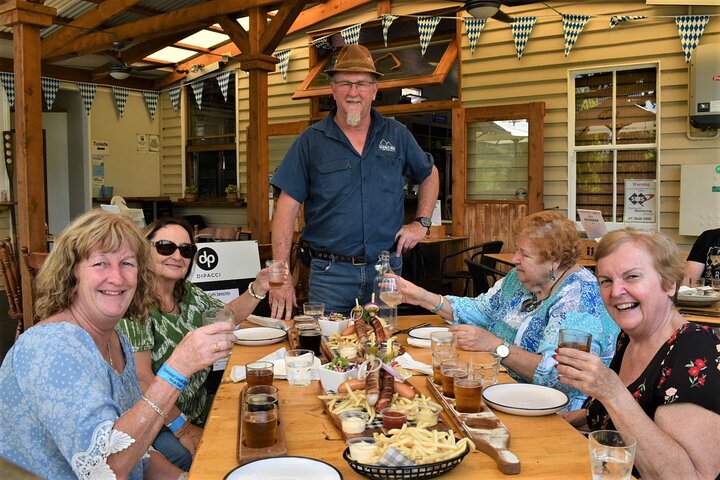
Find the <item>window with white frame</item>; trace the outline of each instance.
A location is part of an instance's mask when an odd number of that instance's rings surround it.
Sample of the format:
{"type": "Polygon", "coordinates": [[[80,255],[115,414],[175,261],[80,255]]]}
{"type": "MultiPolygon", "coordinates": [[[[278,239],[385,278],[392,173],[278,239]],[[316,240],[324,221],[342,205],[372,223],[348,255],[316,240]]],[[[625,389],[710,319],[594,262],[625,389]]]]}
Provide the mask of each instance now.
{"type": "Polygon", "coordinates": [[[568,214],[577,219],[577,209],[599,210],[610,225],[622,226],[658,223],[659,192],[657,183],[659,163],[658,65],[627,66],[570,72],[569,83],[569,190],[568,214]]]}

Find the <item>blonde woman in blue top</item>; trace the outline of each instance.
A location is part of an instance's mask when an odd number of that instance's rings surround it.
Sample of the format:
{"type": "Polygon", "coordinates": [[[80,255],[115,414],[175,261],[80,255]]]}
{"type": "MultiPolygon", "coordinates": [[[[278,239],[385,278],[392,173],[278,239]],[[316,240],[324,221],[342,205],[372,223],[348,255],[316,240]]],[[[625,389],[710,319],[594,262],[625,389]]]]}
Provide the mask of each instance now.
{"type": "Polygon", "coordinates": [[[592,273],[577,264],[578,252],[578,235],[574,223],[556,212],[539,212],[517,220],[513,226],[516,248],[513,258],[514,268],[488,292],[474,298],[437,295],[401,279],[400,288],[404,302],[421,306],[443,317],[457,334],[458,346],[464,350],[497,352],[508,371],[516,380],[548,386],[564,391],[571,399],[566,409],[579,408],[587,396],[579,391],[559,382],[554,358],[560,328],[572,328],[587,331],[593,335],[592,351],[601,357],[607,366],[612,358],[619,329],[605,309],[596,280],[592,273]]]}

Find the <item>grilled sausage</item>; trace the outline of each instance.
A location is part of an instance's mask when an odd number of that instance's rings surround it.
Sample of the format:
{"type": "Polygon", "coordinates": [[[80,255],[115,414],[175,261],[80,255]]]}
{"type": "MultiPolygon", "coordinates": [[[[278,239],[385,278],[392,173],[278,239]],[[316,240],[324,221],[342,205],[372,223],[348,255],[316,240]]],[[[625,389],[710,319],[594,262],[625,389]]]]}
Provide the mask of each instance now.
{"type": "Polygon", "coordinates": [[[379,345],[387,339],[385,335],[385,331],[378,317],[373,315],[372,320],[372,326],[375,333],[376,339],[376,343],[379,345]]]}
{"type": "Polygon", "coordinates": [[[375,406],[379,399],[380,393],[380,373],[379,369],[369,373],[366,378],[366,389],[367,401],[370,406],[375,406]]]}
{"type": "Polygon", "coordinates": [[[395,392],[401,397],[409,399],[414,399],[417,395],[416,391],[414,390],[412,386],[404,382],[395,381],[393,386],[395,392]]]}
{"type": "Polygon", "coordinates": [[[394,387],[395,379],[392,374],[383,369],[381,369],[382,388],[379,399],[375,405],[376,411],[381,411],[385,408],[390,406],[392,399],[394,391],[394,387]]]}
{"type": "Polygon", "coordinates": [[[347,393],[351,390],[354,391],[361,390],[365,389],[366,384],[365,379],[351,379],[342,383],[338,388],[338,393],[347,393]]]}

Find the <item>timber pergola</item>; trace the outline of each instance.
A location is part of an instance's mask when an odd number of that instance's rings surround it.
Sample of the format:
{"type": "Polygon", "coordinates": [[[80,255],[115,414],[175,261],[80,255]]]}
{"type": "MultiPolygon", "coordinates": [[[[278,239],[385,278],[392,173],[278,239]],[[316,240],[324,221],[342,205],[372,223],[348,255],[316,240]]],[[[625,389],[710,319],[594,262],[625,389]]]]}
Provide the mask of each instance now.
{"type": "MultiPolygon", "coordinates": [[[[269,243],[269,214],[266,201],[269,192],[268,177],[268,72],[274,71],[277,59],[271,55],[286,35],[306,29],[318,22],[369,3],[364,0],[211,0],[175,10],[157,14],[130,23],[104,28],[112,17],[125,11],[148,11],[137,5],[140,0],[104,0],[95,8],[69,22],[59,22],[55,9],[45,6],[45,0],[10,0],[0,5],[0,22],[12,27],[13,53],[12,69],[15,74],[16,101],[15,105],[18,226],[17,245],[33,252],[47,252],[45,174],[43,156],[41,75],[50,73],[62,79],[92,81],[85,74],[66,68],[49,66],[52,61],[107,51],[118,41],[128,41],[134,45],[123,52],[123,59],[131,63],[198,30],[219,23],[235,45],[230,52],[249,75],[249,120],[247,158],[248,174],[248,222],[258,242],[269,243]],[[40,31],[54,23],[61,26],[41,40],[40,31]],[[244,30],[236,20],[242,16],[249,16],[251,28],[244,30]]],[[[29,273],[21,261],[24,322],[25,328],[32,326],[33,299],[29,273]]],[[[142,88],[159,88],[182,80],[183,76],[173,73],[149,85],[146,80],[142,88]]],[[[390,0],[376,1],[378,14],[390,12],[390,0]]],[[[203,61],[201,56],[193,58],[192,62],[203,61]]],[[[206,56],[217,56],[217,52],[208,52],[206,56]]]]}

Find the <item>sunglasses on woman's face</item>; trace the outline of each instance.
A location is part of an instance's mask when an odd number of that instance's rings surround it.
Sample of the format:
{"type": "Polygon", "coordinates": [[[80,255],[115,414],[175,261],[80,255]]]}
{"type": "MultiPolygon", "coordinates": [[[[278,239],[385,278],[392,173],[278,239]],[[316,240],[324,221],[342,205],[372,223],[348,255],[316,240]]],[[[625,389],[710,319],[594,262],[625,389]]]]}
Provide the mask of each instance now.
{"type": "Polygon", "coordinates": [[[185,243],[178,246],[174,242],[167,240],[160,240],[158,241],[151,241],[150,244],[155,247],[158,254],[165,256],[170,256],[177,250],[179,250],[182,257],[188,259],[192,259],[197,251],[197,246],[193,244],[185,243]]]}

